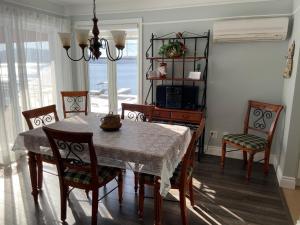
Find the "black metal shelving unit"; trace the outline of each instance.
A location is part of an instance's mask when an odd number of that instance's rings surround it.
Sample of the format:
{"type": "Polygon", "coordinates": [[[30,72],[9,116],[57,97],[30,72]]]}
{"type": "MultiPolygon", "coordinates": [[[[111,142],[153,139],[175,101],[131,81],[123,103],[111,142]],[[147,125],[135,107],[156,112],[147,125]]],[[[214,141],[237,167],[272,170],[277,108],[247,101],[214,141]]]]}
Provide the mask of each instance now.
{"type": "Polygon", "coordinates": [[[151,82],[145,101],[145,105],[150,103],[155,105],[154,96],[154,87],[159,84],[163,85],[168,83],[168,85],[183,85],[181,86],[190,85],[196,85],[201,86],[201,92],[198,104],[198,110],[205,111],[206,107],[208,63],[209,50],[210,30],[201,35],[188,32],[183,32],[181,37],[177,37],[176,33],[172,33],[157,37],[153,32],[150,40],[150,45],[146,52],[146,59],[150,60],[150,65],[146,72],[146,79],[151,82]],[[158,56],[158,47],[162,46],[167,42],[172,42],[180,40],[188,49],[187,53],[182,55],[181,57],[173,58],[167,58],[164,56],[158,56]],[[169,72],[166,78],[149,78],[147,75],[149,71],[154,70],[159,63],[167,63],[169,72]],[[187,78],[187,64],[192,71],[197,71],[197,64],[200,64],[202,69],[201,68],[202,77],[200,80],[196,80],[187,78]],[[176,71],[176,65],[181,64],[181,71],[176,71]]]}
{"type": "MultiPolygon", "coordinates": [[[[145,104],[157,105],[154,99],[154,88],[158,85],[181,85],[183,86],[188,85],[199,86],[198,108],[194,111],[202,111],[206,117],[207,84],[208,66],[210,31],[209,30],[202,34],[196,34],[188,32],[183,32],[179,37],[175,32],[161,36],[156,36],[153,32],[150,41],[150,45],[146,52],[146,58],[151,62],[146,72],[146,79],[150,81],[150,86],[145,99],[145,104]],[[174,58],[167,58],[158,54],[159,48],[161,46],[168,42],[174,42],[179,40],[188,48],[187,52],[180,57],[174,58]],[[166,78],[148,78],[148,72],[154,70],[160,63],[167,63],[168,72],[166,78]],[[197,80],[187,78],[187,73],[190,71],[197,71],[197,64],[201,64],[201,72],[202,74],[201,79],[197,80]],[[181,69],[178,69],[177,65],[181,65],[181,69]]],[[[199,141],[199,149],[198,160],[200,160],[200,155],[204,154],[204,146],[205,132],[199,141]]],[[[196,124],[190,124],[192,128],[196,124]]]]}

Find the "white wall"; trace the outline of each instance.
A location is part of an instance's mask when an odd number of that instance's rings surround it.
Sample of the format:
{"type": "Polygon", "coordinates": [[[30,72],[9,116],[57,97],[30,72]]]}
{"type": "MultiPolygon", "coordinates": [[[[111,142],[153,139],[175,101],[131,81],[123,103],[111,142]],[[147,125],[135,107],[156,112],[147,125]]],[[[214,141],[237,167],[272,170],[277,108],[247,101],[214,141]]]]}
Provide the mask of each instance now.
{"type": "Polygon", "coordinates": [[[283,176],[295,178],[297,176],[299,164],[300,146],[300,141],[299,137],[300,131],[300,124],[299,120],[300,110],[300,70],[299,53],[300,49],[299,45],[300,35],[300,9],[299,11],[300,4],[300,0],[295,0],[294,3],[294,9],[293,7],[295,13],[294,17],[293,32],[289,42],[295,41],[296,44],[294,60],[294,67],[292,75],[290,79],[285,79],[284,83],[282,100],[286,107],[286,113],[284,135],[281,155],[278,169],[282,171],[283,176]]]}

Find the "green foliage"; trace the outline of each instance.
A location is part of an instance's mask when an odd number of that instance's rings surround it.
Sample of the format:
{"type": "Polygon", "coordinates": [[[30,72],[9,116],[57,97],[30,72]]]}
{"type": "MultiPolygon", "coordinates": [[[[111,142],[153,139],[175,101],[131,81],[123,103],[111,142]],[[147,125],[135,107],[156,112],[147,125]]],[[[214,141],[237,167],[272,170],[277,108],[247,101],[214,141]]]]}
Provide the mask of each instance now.
{"type": "Polygon", "coordinates": [[[173,42],[170,42],[161,46],[159,50],[159,55],[169,58],[173,58],[180,57],[184,55],[186,51],[186,47],[181,42],[177,41],[173,42]]]}

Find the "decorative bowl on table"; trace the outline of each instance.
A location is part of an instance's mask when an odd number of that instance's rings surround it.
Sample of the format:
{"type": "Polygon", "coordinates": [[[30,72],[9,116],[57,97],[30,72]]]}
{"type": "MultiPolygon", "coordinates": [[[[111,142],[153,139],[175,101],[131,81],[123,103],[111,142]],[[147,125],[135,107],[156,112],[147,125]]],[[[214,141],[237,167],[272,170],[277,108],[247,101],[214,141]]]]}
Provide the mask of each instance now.
{"type": "Polygon", "coordinates": [[[104,130],[105,131],[117,131],[121,128],[122,124],[121,122],[120,115],[114,115],[112,112],[100,119],[101,123],[100,128],[104,130]]]}

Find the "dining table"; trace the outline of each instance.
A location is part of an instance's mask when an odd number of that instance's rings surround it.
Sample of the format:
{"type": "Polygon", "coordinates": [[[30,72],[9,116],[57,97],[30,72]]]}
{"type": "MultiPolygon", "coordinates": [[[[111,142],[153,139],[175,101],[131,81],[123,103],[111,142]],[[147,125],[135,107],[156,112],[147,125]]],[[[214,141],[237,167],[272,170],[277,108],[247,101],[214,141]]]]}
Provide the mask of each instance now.
{"type": "MultiPolygon", "coordinates": [[[[93,132],[93,142],[97,158],[98,165],[114,167],[125,169],[129,168],[134,172],[150,174],[155,176],[155,182],[158,182],[160,186],[159,193],[154,193],[155,223],[157,225],[161,224],[161,217],[162,197],[165,197],[171,187],[170,180],[176,168],[182,159],[188,147],[191,137],[191,129],[185,126],[159,123],[139,122],[128,120],[122,120],[122,126],[118,131],[110,132],[105,131],[100,128],[100,119],[105,115],[94,113],[90,113],[87,115],[78,115],[47,125],[49,128],[70,132],[93,132]]],[[[29,165],[32,188],[32,194],[36,202],[38,198],[37,177],[37,169],[36,154],[53,155],[47,138],[41,127],[33,129],[23,132],[18,135],[12,150],[16,152],[19,151],[27,151],[29,158],[29,165]]],[[[83,155],[88,153],[78,152],[83,160],[88,163],[89,161],[89,155],[83,155]]]]}

